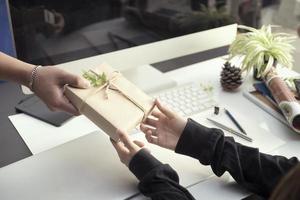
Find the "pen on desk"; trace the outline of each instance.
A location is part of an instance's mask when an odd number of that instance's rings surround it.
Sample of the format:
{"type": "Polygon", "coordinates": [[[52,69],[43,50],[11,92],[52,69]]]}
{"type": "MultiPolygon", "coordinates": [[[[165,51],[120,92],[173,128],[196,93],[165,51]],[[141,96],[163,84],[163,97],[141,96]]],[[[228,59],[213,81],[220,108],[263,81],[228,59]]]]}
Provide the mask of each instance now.
{"type": "Polygon", "coordinates": [[[251,142],[254,140],[248,136],[238,132],[218,122],[209,118],[206,119],[208,120],[214,124],[215,125],[222,129],[223,129],[231,133],[244,139],[250,142],[251,142]]]}
{"type": "Polygon", "coordinates": [[[246,135],[248,134],[245,132],[245,131],[238,122],[233,116],[226,108],[225,111],[226,114],[236,126],[240,131],[246,135]]]}

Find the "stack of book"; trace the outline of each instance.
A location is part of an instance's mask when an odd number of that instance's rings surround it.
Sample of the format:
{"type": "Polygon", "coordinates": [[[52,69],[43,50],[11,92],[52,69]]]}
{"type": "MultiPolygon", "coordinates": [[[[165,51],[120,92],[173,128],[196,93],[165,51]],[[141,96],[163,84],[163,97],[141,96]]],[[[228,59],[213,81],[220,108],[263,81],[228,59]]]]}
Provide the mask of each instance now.
{"type": "Polygon", "coordinates": [[[286,119],[282,112],[278,106],[273,96],[268,88],[265,84],[264,82],[261,82],[253,84],[253,89],[248,91],[245,91],[243,94],[245,97],[258,106],[277,119],[281,122],[288,126],[289,126],[289,124],[286,119]]]}

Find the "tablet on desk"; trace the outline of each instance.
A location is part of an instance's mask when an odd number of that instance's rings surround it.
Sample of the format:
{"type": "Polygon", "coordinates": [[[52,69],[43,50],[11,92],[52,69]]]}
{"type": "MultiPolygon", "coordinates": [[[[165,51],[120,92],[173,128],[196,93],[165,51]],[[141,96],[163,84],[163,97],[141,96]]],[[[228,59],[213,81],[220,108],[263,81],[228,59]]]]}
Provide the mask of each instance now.
{"type": "Polygon", "coordinates": [[[17,111],[17,112],[21,112],[41,120],[45,122],[53,125],[57,127],[61,126],[62,124],[74,116],[70,114],[65,112],[59,112],[55,111],[55,112],[49,110],[45,103],[40,100],[36,95],[30,95],[24,99],[15,107],[17,111]]]}

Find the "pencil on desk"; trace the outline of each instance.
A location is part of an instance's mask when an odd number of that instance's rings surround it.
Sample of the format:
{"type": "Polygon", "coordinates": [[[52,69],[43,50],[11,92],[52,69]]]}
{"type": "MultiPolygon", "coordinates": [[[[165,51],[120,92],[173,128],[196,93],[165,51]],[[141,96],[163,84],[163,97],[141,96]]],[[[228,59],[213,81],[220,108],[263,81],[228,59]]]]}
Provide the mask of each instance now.
{"type": "Polygon", "coordinates": [[[225,111],[226,114],[236,126],[240,131],[246,135],[247,135],[246,131],[244,130],[238,122],[233,116],[226,108],[225,111]]]}
{"type": "Polygon", "coordinates": [[[244,139],[250,142],[254,141],[253,140],[253,139],[248,136],[238,132],[234,130],[233,129],[226,126],[216,121],[209,118],[206,119],[208,120],[218,127],[231,133],[244,139]]]}

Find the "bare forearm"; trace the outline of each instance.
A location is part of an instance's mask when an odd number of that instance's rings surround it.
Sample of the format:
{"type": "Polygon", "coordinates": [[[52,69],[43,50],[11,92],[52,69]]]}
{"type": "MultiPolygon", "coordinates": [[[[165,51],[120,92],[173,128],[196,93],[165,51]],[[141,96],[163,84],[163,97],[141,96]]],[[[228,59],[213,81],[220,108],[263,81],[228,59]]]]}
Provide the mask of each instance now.
{"type": "Polygon", "coordinates": [[[1,52],[0,53],[0,79],[5,80],[12,81],[23,85],[28,86],[31,72],[34,67],[34,65],[24,62],[9,56],[1,52]]]}

